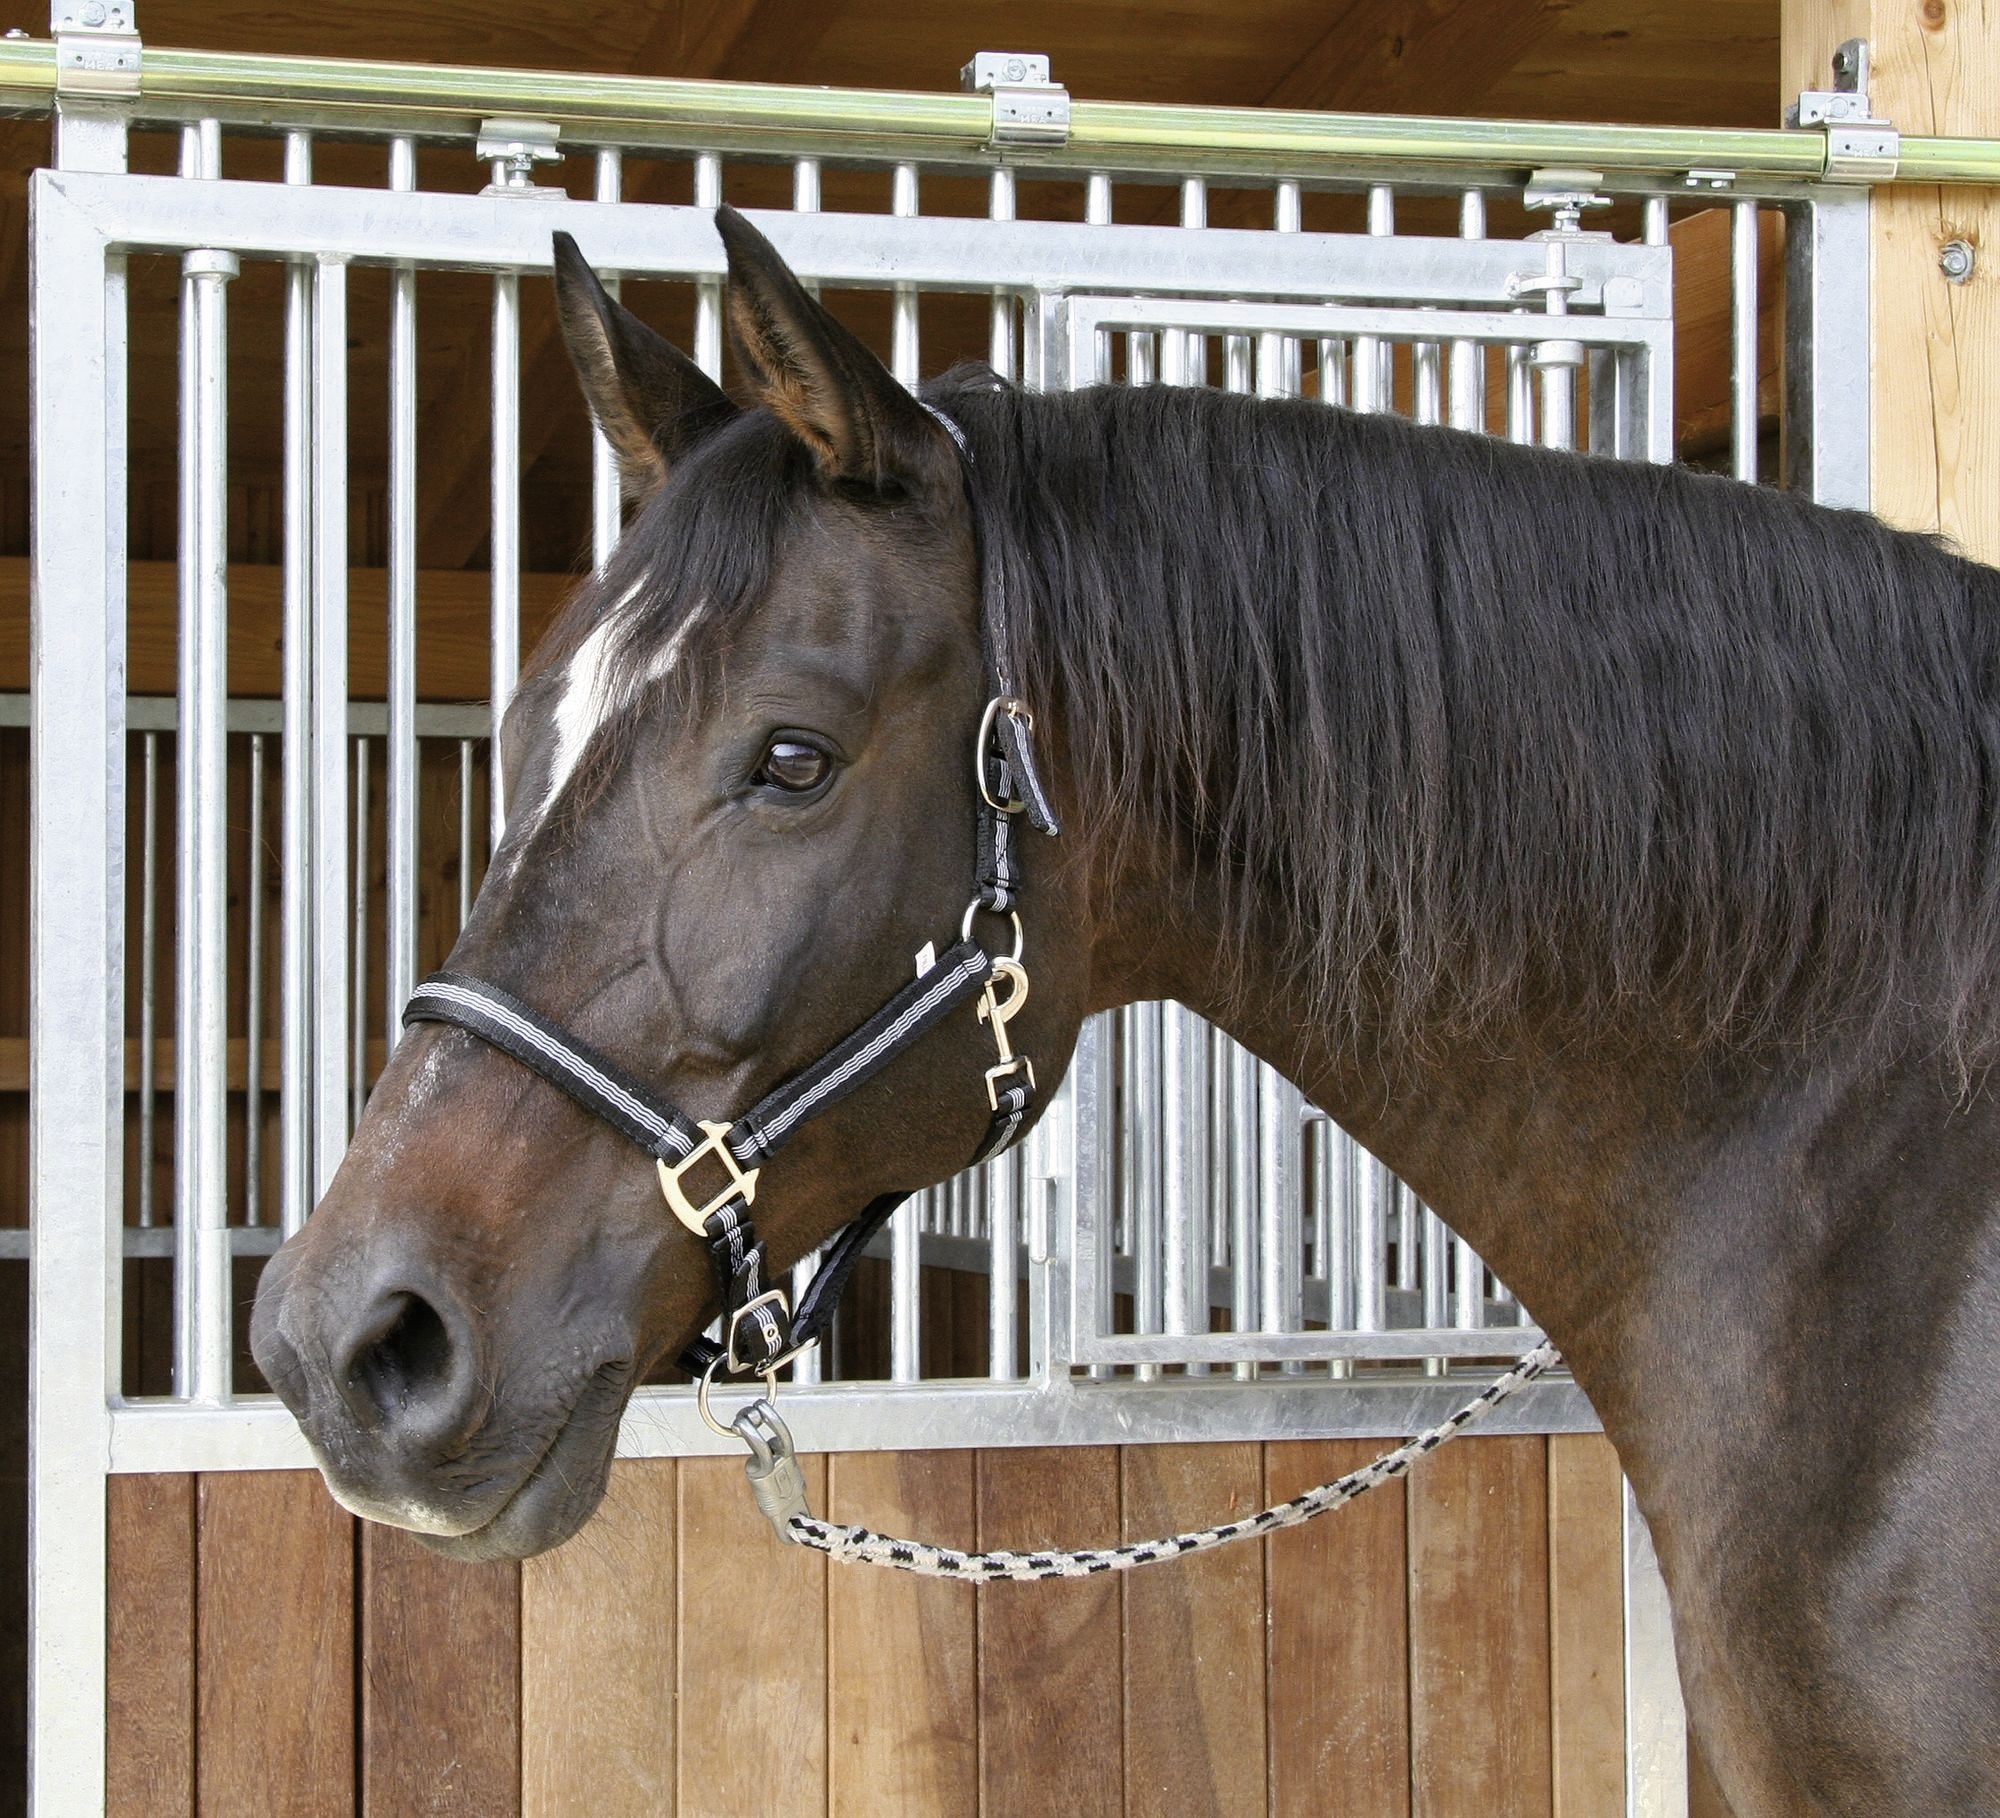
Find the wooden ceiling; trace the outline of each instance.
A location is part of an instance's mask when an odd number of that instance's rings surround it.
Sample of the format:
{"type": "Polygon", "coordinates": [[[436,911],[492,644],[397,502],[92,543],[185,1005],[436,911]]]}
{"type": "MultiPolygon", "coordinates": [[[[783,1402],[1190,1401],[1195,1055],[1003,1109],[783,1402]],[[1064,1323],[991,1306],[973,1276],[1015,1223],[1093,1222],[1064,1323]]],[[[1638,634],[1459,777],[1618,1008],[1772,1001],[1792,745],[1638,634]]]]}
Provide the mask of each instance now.
{"type": "MultiPolygon", "coordinates": [[[[139,24],[148,43],[247,51],[919,89],[951,89],[960,63],[980,47],[1045,51],[1071,93],[1091,98],[1732,126],[1775,125],[1779,113],[1778,0],[1025,0],[977,6],[934,0],[564,0],[319,0],[138,0],[139,24]]],[[[486,290],[441,276],[422,300],[421,563],[434,569],[485,562],[486,290]]],[[[587,439],[543,295],[528,295],[523,371],[529,567],[560,570],[574,562],[585,538],[587,439]]],[[[46,126],[19,122],[0,129],[0,555],[26,548],[25,191],[27,173],[46,158],[46,126]]],[[[232,550],[238,560],[275,560],[279,374],[274,340],[259,324],[259,282],[249,273],[232,288],[232,550]]],[[[175,424],[172,270],[135,277],[133,432],[134,557],[172,555],[175,424]]],[[[385,305],[377,272],[355,278],[356,560],[380,562],[385,305]]],[[[935,324],[926,304],[926,368],[983,344],[979,316],[945,303],[935,324]]],[[[474,187],[484,177],[461,152],[426,153],[425,186],[474,187]]],[[[323,154],[322,180],[380,183],[380,152],[323,154]]],[[[638,195],[684,200],[687,174],[659,167],[633,175],[638,195]]],[[[686,332],[676,300],[639,304],[670,332],[686,332]]],[[[26,0],[8,22],[45,30],[40,0],[26,0]]],[[[157,139],[136,161],[158,169],[171,148],[157,139]]],[[[1143,217],[1152,201],[1120,199],[1120,218],[1143,217]]],[[[584,160],[572,160],[565,179],[580,194],[584,160]]],[[[877,327],[862,304],[856,326],[877,327]]]]}

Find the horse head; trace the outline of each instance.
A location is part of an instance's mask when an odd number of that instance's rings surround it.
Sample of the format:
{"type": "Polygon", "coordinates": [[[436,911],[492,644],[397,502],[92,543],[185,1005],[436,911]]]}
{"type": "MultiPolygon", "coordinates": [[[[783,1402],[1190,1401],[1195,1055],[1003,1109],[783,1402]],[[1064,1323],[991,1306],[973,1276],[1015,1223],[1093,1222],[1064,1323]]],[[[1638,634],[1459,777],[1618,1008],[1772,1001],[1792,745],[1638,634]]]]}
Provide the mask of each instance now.
{"type": "MultiPolygon", "coordinates": [[[[1013,929],[967,910],[978,865],[976,747],[989,694],[977,531],[955,434],[810,295],[756,230],[725,208],[727,323],[752,399],[742,410],[691,362],[608,296],[570,241],[557,239],[556,281],[563,332],[596,422],[616,452],[634,511],[616,554],[565,609],[506,711],[496,754],[507,827],[447,970],[498,988],[694,1119],[725,1124],[865,1024],[961,926],[1004,958],[1013,929]]],[[[528,1554],[562,1542],[597,1506],[630,1390],[716,1311],[701,1241],[670,1214],[648,1156],[527,1067],[459,1026],[418,1022],[400,1040],[315,1216],[274,1258],[258,1295],[253,1348],[261,1368],[300,1421],[339,1500],[462,1558],[528,1554]]],[[[988,1129],[994,1038],[966,1003],[820,1117],[759,1172],[755,1216],[779,1264],[806,1253],[878,1197],[939,1182],[968,1163],[988,1129]]],[[[1034,989],[1007,1033],[1054,1089],[1087,1005],[1086,891],[1040,841],[1019,913],[1034,989]]]]}

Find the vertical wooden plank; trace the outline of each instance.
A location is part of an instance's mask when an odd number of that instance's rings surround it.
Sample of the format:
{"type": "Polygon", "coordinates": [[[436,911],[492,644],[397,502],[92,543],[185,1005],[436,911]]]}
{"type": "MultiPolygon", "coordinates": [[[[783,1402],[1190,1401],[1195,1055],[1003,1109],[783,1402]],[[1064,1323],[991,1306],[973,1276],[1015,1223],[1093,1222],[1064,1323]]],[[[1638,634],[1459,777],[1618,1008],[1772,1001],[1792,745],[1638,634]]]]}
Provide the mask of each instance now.
{"type": "Polygon", "coordinates": [[[361,1524],[361,1800],[364,1818],[485,1818],[518,1810],[521,1732],[519,1669],[520,1565],[510,1560],[469,1566],[442,1558],[411,1535],[370,1521],[361,1524]]]}
{"type": "Polygon", "coordinates": [[[1418,1818],[1548,1818],[1551,1811],[1547,1447],[1541,1436],[1462,1439],[1430,1456],[1409,1478],[1412,1809],[1418,1818]]]}
{"type": "MultiPolygon", "coordinates": [[[[1269,1729],[1271,1808],[1277,1814],[1317,1815],[1326,1811],[1336,1788],[1342,1809],[1376,1818],[1404,1818],[1409,1811],[1410,1771],[1406,1485],[1394,1481],[1321,1520],[1275,1535],[1267,1543],[1267,1601],[1269,1612],[1269,1729]]],[[[1379,1440],[1275,1441],[1265,1445],[1264,1500],[1273,1504],[1359,1468],[1383,1450],[1379,1440]]]]}
{"type": "MultiPolygon", "coordinates": [[[[978,1801],[976,1593],[972,1586],[848,1564],[828,1568],[829,1812],[836,1818],[974,1812],[978,1801]]],[[[974,1459],[969,1451],[845,1454],[827,1460],[830,1518],[962,1548],[974,1545],[974,1459]]]]}
{"type": "Polygon", "coordinates": [[[194,1810],[195,1718],[195,1478],[188,1474],[113,1477],[108,1481],[106,1810],[126,1818],[190,1818],[194,1810]]]}
{"type": "MultiPolygon", "coordinates": [[[[1125,1784],[1127,1818],[1190,1818],[1194,1814],[1259,1814],[1266,1810],[1265,1559],[1258,1543],[1244,1543],[1135,1571],[1124,1583],[1125,1784]]],[[[1260,1445],[1248,1444],[1131,1446],[1122,1450],[1122,1539],[1139,1541],[1234,1519],[1262,1507],[1263,1473],[1260,1445]]]]}
{"type": "Polygon", "coordinates": [[[1623,1626],[1621,1566],[1621,1475],[1615,1451],[1600,1434],[1568,1434],[1548,1439],[1548,1552],[1553,1807],[1555,1818],[1593,1818],[1619,1810],[1624,1793],[1623,1626]]]}
{"type": "MultiPolygon", "coordinates": [[[[1123,1811],[1121,1720],[1122,1651],[1121,1584],[1117,1574],[1079,1580],[990,1586],[979,1594],[980,1811],[1013,1818],[1109,1818],[1123,1811]]],[[[977,1460],[977,1511],[980,1548],[1080,1547],[1115,1543],[1119,1532],[1119,1460],[1115,1447],[984,1450],[977,1460]]]]}
{"type": "MultiPolygon", "coordinates": [[[[684,1459],[679,1465],[679,1687],[678,1810],[686,1818],[822,1818],[827,1768],[826,1707],[826,1560],[819,1554],[780,1542],[756,1510],[738,1457],[684,1459]]],[[[826,1470],[823,1458],[802,1459],[812,1505],[824,1507],[826,1470]]]]}
{"type": "Polygon", "coordinates": [[[276,1815],[280,1818],[348,1818],[355,1810],[354,1522],[328,1495],[316,1472],[289,1471],[203,1475],[198,1487],[198,1805],[203,1813],[276,1815]]]}
{"type": "MultiPolygon", "coordinates": [[[[2000,561],[2000,291],[1990,262],[2000,244],[2000,198],[1992,188],[1909,184],[1875,189],[1870,198],[1872,321],[1870,358],[1872,503],[1878,514],[1903,527],[1943,532],[1975,560],[2000,561]],[[1939,269],[1940,248],[1954,238],[1978,249],[1971,281],[1953,285],[1939,269]]],[[[1906,0],[1781,0],[1782,95],[1830,87],[1830,59],[1837,44],[1855,36],[1870,42],[1873,110],[1913,134],[1987,136],[2000,131],[2000,99],[1991,75],[2000,62],[2000,17],[1987,7],[1906,0]]]]}
{"type": "Polygon", "coordinates": [[[522,1812],[525,1818],[565,1818],[581,1812],[596,1818],[671,1818],[674,1811],[677,1468],[672,1458],[616,1462],[604,1502],[588,1527],[560,1549],[524,1563],[521,1599],[522,1812]]]}

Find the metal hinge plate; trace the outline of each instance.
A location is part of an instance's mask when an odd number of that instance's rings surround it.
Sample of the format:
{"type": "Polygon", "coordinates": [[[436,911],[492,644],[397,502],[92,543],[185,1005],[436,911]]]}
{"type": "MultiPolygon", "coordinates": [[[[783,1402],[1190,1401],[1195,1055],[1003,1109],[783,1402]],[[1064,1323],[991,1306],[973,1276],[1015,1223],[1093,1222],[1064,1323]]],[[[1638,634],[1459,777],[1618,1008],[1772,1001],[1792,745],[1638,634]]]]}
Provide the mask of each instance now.
{"type": "Polygon", "coordinates": [[[994,112],[988,143],[997,148],[1012,145],[1062,145],[1070,136],[1071,100],[1067,90],[1052,81],[1050,59],[1037,53],[979,52],[960,72],[962,88],[967,92],[991,94],[994,112]]]}
{"type": "Polygon", "coordinates": [[[1900,159],[1900,134],[1892,123],[1873,114],[1869,92],[1870,51],[1866,40],[1856,38],[1845,41],[1835,52],[1833,63],[1835,87],[1827,91],[1803,91],[1785,116],[1788,127],[1822,129],[1827,142],[1825,176],[1828,181],[1869,183],[1893,179],[1900,159]]]}
{"type": "Polygon", "coordinates": [[[144,48],[135,27],[132,0],[65,0],[55,8],[51,23],[56,49],[56,92],[59,97],[130,98],[139,95],[144,48]]]}

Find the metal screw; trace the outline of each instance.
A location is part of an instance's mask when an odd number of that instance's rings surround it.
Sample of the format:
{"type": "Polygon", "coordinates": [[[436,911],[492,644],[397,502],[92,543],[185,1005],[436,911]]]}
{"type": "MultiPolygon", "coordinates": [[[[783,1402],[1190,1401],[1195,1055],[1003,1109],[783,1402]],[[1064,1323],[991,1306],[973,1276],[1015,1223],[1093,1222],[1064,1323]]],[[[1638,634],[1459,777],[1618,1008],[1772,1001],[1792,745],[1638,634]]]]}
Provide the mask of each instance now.
{"type": "Polygon", "coordinates": [[[1027,66],[1024,60],[1018,57],[1009,59],[1005,66],[1005,76],[1009,83],[1024,83],[1027,76],[1027,66]]]}
{"type": "Polygon", "coordinates": [[[82,9],[81,17],[84,25],[93,28],[102,26],[105,22],[106,10],[99,0],[90,0],[82,9]]]}
{"type": "Polygon", "coordinates": [[[1941,272],[1950,283],[1965,284],[1974,273],[1976,258],[1975,246],[1963,238],[1954,238],[1940,247],[1939,262],[1941,272]]]}

